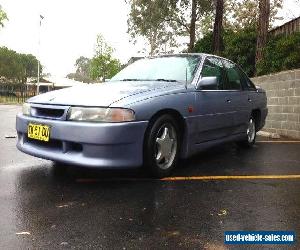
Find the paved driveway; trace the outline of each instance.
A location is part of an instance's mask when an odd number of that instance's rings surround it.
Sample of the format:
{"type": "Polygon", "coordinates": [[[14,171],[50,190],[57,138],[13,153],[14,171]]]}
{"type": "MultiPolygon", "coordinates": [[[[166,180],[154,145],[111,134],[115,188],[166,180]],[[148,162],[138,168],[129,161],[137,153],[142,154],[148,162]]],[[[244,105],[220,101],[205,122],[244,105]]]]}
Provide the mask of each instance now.
{"type": "MultiPolygon", "coordinates": [[[[8,135],[15,135],[14,124],[15,115],[20,110],[20,106],[0,106],[1,123],[0,128],[0,249],[38,249],[70,248],[139,249],[165,248],[170,249],[229,249],[233,246],[224,245],[224,230],[295,230],[299,241],[300,225],[300,141],[266,141],[262,137],[253,149],[249,150],[240,149],[232,143],[207,150],[188,160],[180,163],[180,167],[175,171],[173,177],[162,180],[150,180],[140,171],[98,171],[75,167],[62,168],[55,166],[49,161],[37,159],[17,151],[15,138],[4,138],[8,135]]],[[[295,249],[300,249],[299,244],[291,247],[295,249]]]]}

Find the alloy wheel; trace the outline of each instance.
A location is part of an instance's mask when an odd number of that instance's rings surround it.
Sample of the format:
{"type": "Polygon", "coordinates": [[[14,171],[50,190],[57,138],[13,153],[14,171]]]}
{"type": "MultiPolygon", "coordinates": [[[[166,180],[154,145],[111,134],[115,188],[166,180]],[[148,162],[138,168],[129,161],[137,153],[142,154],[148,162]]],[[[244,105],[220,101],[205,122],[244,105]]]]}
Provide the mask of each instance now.
{"type": "Polygon", "coordinates": [[[177,151],[177,135],[175,127],[171,124],[170,123],[166,124],[163,124],[158,131],[155,142],[155,159],[158,166],[162,169],[168,169],[172,164],[175,158],[177,151]]]}

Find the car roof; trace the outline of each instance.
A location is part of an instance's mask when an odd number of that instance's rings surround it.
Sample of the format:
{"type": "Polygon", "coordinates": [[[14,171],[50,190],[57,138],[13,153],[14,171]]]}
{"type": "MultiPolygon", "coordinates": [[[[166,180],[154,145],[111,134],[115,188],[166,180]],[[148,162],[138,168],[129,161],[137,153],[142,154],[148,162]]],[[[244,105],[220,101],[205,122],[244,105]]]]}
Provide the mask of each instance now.
{"type": "Polygon", "coordinates": [[[177,53],[173,54],[162,54],[154,56],[150,56],[147,58],[153,58],[168,57],[175,56],[179,57],[184,56],[195,56],[204,57],[211,56],[230,61],[229,59],[215,55],[211,54],[203,53],[177,53]]]}

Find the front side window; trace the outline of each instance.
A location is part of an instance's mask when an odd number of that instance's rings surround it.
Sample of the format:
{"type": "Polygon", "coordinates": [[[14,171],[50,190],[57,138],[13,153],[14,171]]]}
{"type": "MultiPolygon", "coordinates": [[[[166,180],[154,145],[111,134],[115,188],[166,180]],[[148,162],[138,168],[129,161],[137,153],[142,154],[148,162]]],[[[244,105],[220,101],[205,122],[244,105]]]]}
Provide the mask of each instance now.
{"type": "Polygon", "coordinates": [[[190,83],[193,79],[201,58],[200,56],[186,55],[188,56],[166,56],[162,57],[150,58],[141,59],[131,64],[125,68],[112,78],[110,81],[160,81],[160,80],[167,81],[171,81],[186,82],[190,83]]]}
{"type": "Polygon", "coordinates": [[[223,61],[226,73],[227,79],[226,83],[225,84],[224,89],[229,90],[241,90],[241,77],[239,73],[238,67],[233,63],[229,61],[225,60],[223,61]]]}
{"type": "MultiPolygon", "coordinates": [[[[214,76],[217,77],[217,82],[218,82],[217,86],[209,87],[209,89],[216,90],[222,90],[223,88],[223,66],[221,61],[220,60],[220,59],[212,57],[207,57],[209,58],[206,58],[202,69],[201,76],[202,77],[210,77],[214,76]]],[[[207,87],[204,89],[208,89],[207,87]]]]}

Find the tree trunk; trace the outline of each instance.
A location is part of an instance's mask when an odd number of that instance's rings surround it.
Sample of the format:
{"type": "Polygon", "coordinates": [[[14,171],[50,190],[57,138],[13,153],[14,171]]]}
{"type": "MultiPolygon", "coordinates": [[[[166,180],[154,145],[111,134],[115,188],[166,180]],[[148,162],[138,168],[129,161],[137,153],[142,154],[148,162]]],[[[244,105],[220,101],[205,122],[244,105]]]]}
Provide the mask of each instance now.
{"type": "Polygon", "coordinates": [[[265,46],[267,42],[268,32],[269,23],[270,9],[270,0],[260,0],[259,3],[259,13],[258,32],[256,48],[256,52],[255,63],[256,73],[254,74],[257,74],[257,66],[260,61],[263,60],[263,49],[265,46]]]}
{"type": "Polygon", "coordinates": [[[154,56],[155,54],[155,50],[157,49],[157,45],[156,38],[157,34],[156,30],[154,30],[151,32],[151,36],[149,40],[151,41],[149,41],[150,43],[150,56],[154,56]]]}
{"type": "Polygon", "coordinates": [[[196,0],[192,0],[192,6],[191,21],[189,29],[190,41],[188,49],[188,52],[193,52],[194,48],[195,40],[195,34],[196,18],[196,12],[197,4],[196,0]]]}
{"type": "Polygon", "coordinates": [[[214,25],[213,38],[213,50],[214,54],[219,55],[220,55],[222,47],[223,40],[222,37],[222,26],[223,18],[224,4],[224,0],[216,0],[216,12],[214,25]]]}

